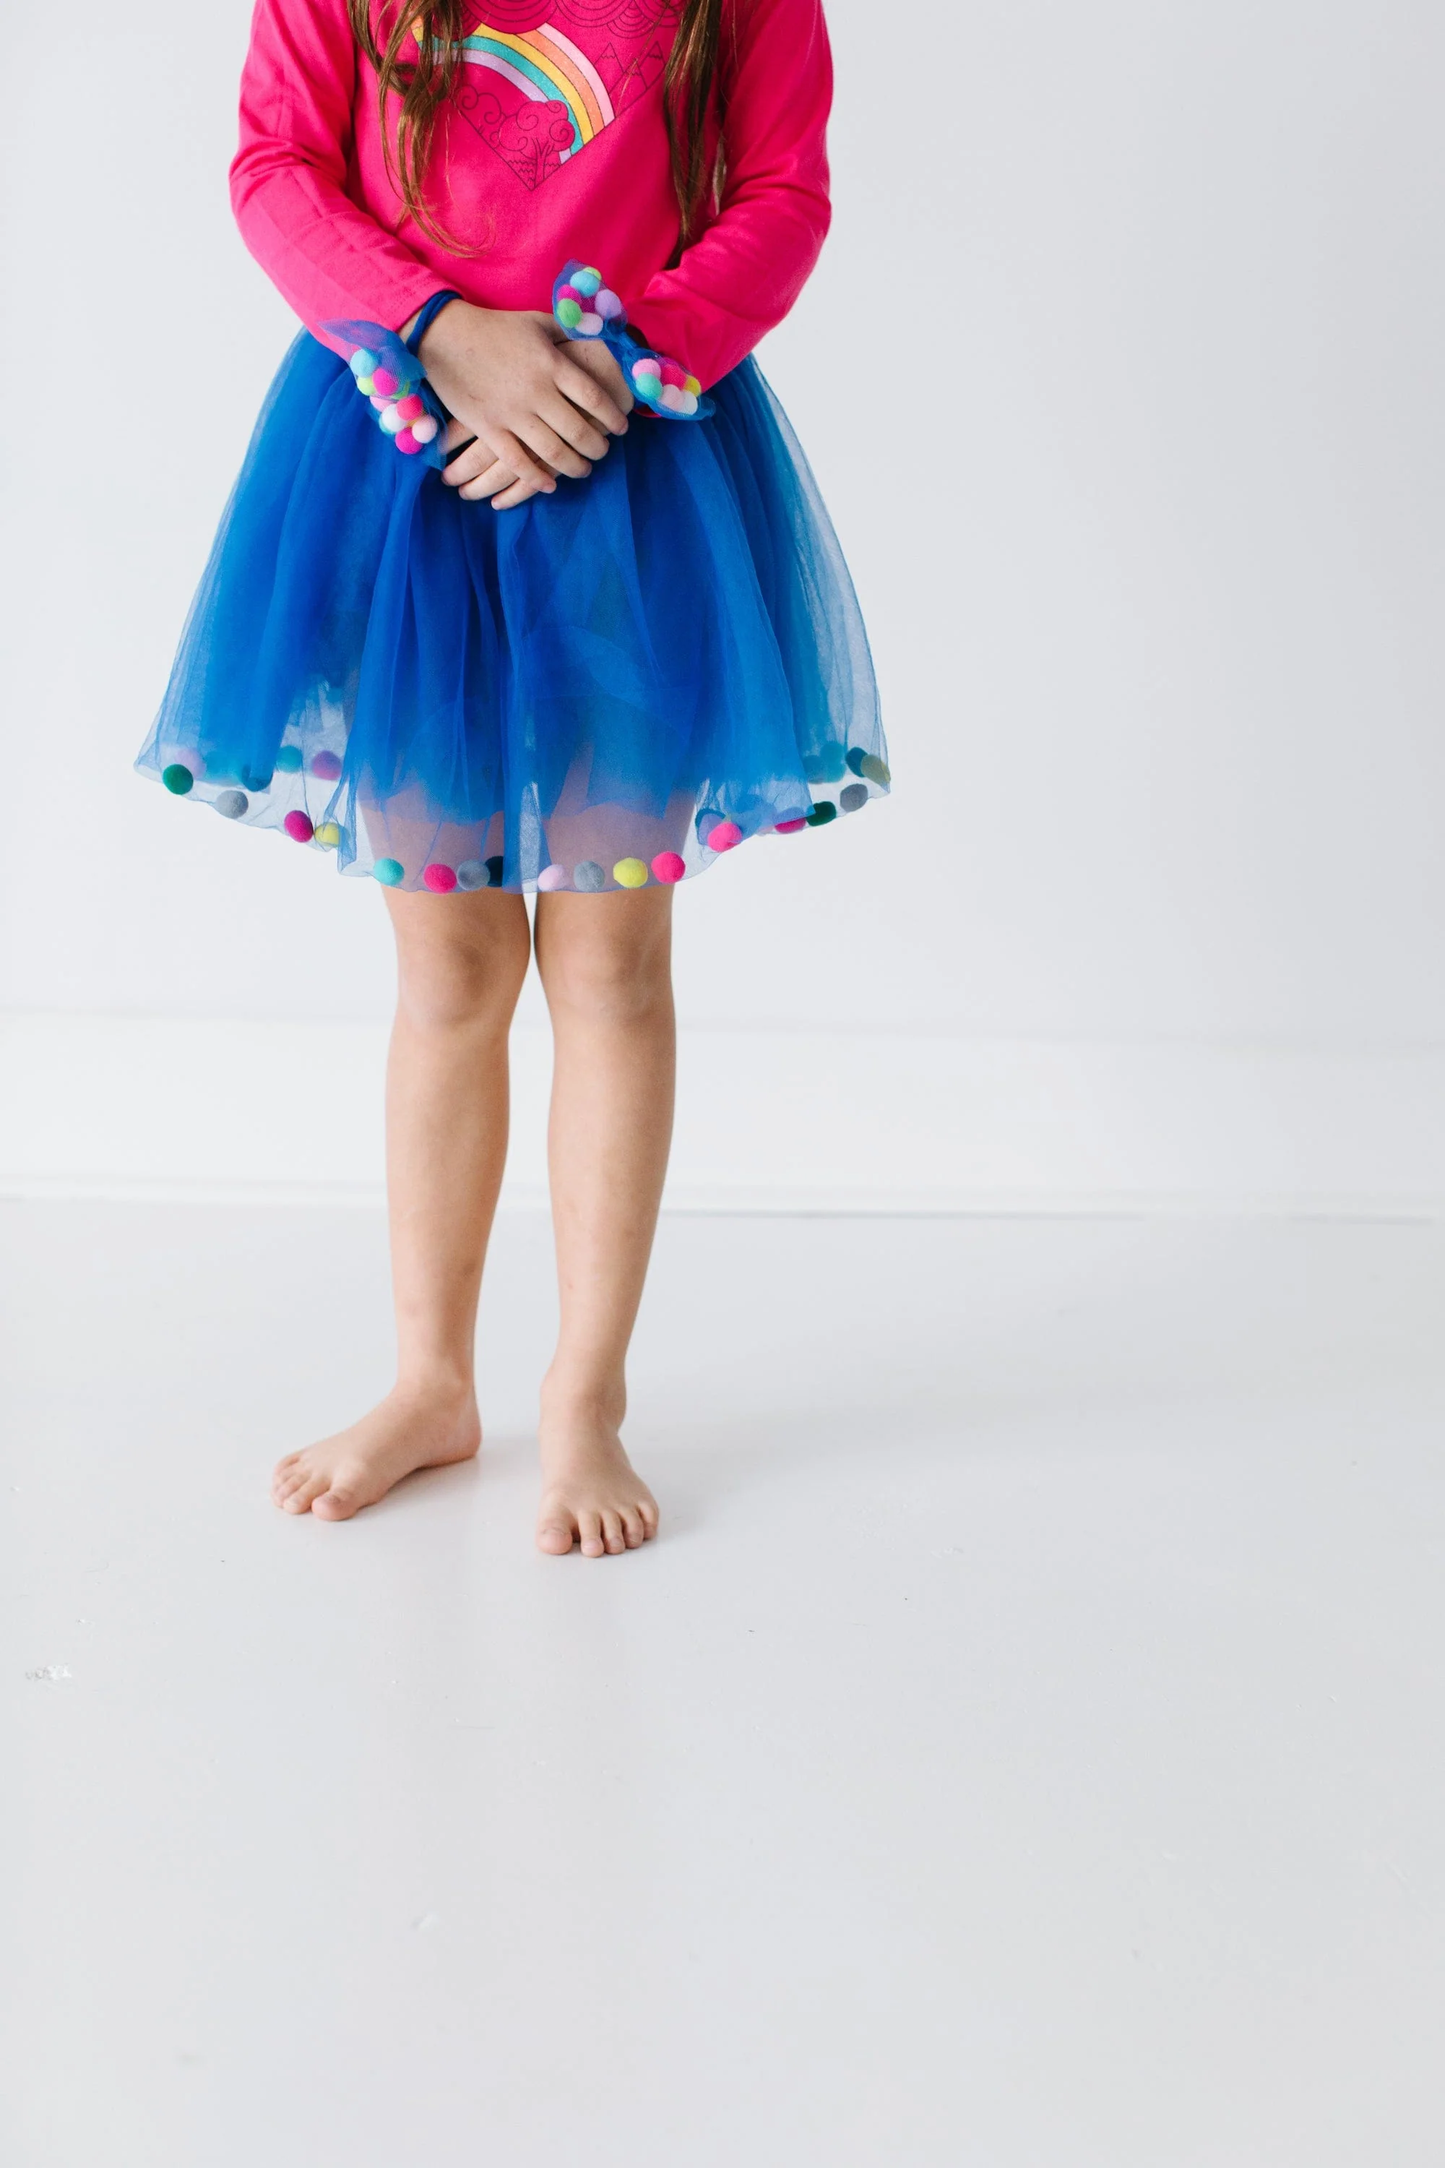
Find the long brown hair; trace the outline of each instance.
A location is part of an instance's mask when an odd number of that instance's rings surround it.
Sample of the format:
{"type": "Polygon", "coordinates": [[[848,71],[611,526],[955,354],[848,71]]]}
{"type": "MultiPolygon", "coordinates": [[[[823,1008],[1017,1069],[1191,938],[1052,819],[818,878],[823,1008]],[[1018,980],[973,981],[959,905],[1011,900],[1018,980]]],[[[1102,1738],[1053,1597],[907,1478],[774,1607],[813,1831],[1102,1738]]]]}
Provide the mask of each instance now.
{"type": "MultiPolygon", "coordinates": [[[[383,126],[388,96],[401,99],[395,129],[385,140],[386,159],[407,214],[436,241],[458,255],[477,252],[445,231],[425,201],[425,179],[439,111],[454,89],[462,62],[469,0],[433,0],[417,9],[409,0],[383,0],[378,12],[372,0],[349,0],[350,20],[358,44],[375,71],[383,126]]],[[[678,26],[664,72],[663,103],[679,217],[679,250],[694,238],[705,209],[715,208],[723,183],[722,151],[709,161],[706,143],[710,113],[720,124],[723,100],[719,65],[723,0],[677,0],[678,26]]]]}

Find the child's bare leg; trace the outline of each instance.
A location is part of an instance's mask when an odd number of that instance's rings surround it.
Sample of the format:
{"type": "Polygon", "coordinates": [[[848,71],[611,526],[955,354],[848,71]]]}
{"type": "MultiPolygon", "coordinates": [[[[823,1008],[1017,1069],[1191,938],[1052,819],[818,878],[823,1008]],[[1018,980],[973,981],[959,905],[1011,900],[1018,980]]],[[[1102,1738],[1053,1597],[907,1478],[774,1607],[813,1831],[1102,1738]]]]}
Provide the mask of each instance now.
{"type": "Polygon", "coordinates": [[[398,949],[398,999],[387,1076],[387,1166],[392,1265],[398,1340],[398,1377],[392,1392],[358,1424],[278,1464],[272,1496],[286,1511],[340,1520],[373,1502],[414,1469],[465,1459],[481,1442],[473,1375],[475,1321],[483,1261],[505,1159],[508,1117],[507,1033],[530,957],[526,909],[520,896],[480,892],[470,895],[386,894],[398,949]]]}
{"type": "Polygon", "coordinates": [[[548,1151],[561,1309],[558,1346],[543,1387],[540,1436],[544,1480],[537,1541],[544,1551],[566,1552],[576,1539],[589,1557],[637,1546],[657,1531],[657,1505],[627,1459],[618,1434],[625,1410],[625,1360],[647,1269],[670,1142],[674,1094],[675,1032],[670,969],[671,889],[652,889],[598,896],[554,892],[538,897],[535,948],[553,1024],[556,1049],[548,1151]]]}

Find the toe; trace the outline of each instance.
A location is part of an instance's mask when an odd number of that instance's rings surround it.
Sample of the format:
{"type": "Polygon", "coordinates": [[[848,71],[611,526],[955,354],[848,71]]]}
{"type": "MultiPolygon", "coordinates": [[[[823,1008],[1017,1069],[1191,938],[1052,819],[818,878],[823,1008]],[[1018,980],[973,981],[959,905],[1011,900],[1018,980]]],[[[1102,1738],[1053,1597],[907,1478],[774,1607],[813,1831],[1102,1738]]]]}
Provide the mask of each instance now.
{"type": "Polygon", "coordinates": [[[604,1548],[601,1530],[601,1518],[597,1512],[584,1512],[577,1517],[583,1555],[593,1557],[603,1555],[604,1548]]]}
{"type": "Polygon", "coordinates": [[[570,1522],[561,1516],[549,1515],[539,1521],[536,1538],[538,1549],[553,1555],[560,1555],[570,1552],[574,1538],[574,1531],[570,1522]]]}
{"type": "Polygon", "coordinates": [[[342,1520],[352,1517],[360,1508],[363,1501],[354,1489],[344,1484],[334,1483],[313,1499],[311,1510],[315,1516],[329,1520],[342,1520]]]}
{"type": "Polygon", "coordinates": [[[283,1510],[294,1515],[308,1512],[314,1498],[326,1489],[326,1476],[310,1472],[285,1494],[281,1501],[283,1510]]]}
{"type": "Polygon", "coordinates": [[[639,1502],[637,1510],[643,1526],[645,1537],[650,1539],[656,1535],[659,1523],[659,1513],[655,1502],[650,1497],[639,1502]]]}
{"type": "Polygon", "coordinates": [[[635,1508],[629,1508],[621,1516],[624,1539],[628,1548],[638,1547],[645,1541],[645,1531],[640,1512],[635,1508]]]}
{"type": "Polygon", "coordinates": [[[602,1516],[602,1532],[605,1549],[609,1555],[617,1555],[626,1548],[619,1512],[608,1510],[602,1516]]]}

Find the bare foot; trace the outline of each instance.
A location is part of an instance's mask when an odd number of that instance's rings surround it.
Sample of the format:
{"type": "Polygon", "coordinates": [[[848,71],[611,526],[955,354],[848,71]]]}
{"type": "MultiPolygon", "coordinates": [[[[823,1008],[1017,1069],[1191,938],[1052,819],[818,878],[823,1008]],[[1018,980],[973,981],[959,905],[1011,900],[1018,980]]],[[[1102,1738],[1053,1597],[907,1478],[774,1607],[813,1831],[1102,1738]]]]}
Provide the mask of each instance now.
{"type": "Polygon", "coordinates": [[[596,1557],[638,1547],[657,1534],[659,1516],[655,1499],[632,1467],[618,1435],[618,1424],[596,1409],[544,1393],[540,1434],[543,1486],[536,1537],[539,1550],[564,1555],[578,1542],[583,1556],[596,1557]]]}
{"type": "Polygon", "coordinates": [[[469,1387],[429,1392],[396,1388],[355,1426],[279,1461],[273,1479],[272,1500],[288,1514],[312,1513],[326,1520],[343,1520],[381,1499],[403,1477],[421,1468],[456,1463],[476,1455],[480,1444],[480,1424],[474,1394],[469,1387]]]}

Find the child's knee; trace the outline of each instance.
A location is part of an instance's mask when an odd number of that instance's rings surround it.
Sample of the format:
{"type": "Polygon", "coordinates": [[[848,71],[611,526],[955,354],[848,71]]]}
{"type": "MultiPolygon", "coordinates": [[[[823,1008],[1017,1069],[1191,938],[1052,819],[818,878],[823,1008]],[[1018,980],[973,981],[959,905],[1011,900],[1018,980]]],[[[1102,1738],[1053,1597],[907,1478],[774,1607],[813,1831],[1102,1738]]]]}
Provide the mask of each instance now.
{"type": "Polygon", "coordinates": [[[588,899],[584,911],[570,912],[565,926],[559,926],[555,917],[539,933],[538,963],[549,1004],[600,1020],[637,1019],[671,1003],[670,934],[666,920],[648,921],[610,909],[607,902],[588,899]]]}
{"type": "Polygon", "coordinates": [[[443,1029],[481,1021],[506,1021],[514,1010],[529,963],[530,945],[524,912],[518,911],[496,925],[480,929],[458,918],[446,923],[449,900],[433,907],[426,920],[419,915],[397,925],[398,1003],[411,1020],[428,1028],[443,1029]]]}

